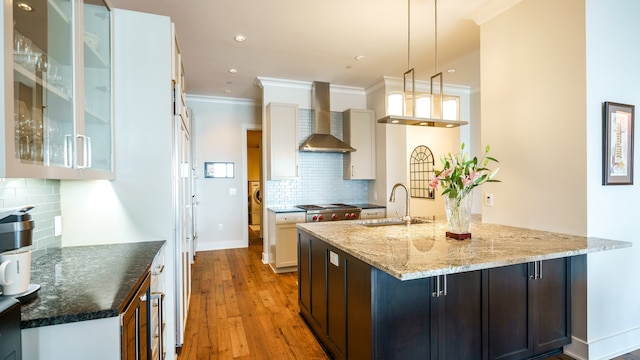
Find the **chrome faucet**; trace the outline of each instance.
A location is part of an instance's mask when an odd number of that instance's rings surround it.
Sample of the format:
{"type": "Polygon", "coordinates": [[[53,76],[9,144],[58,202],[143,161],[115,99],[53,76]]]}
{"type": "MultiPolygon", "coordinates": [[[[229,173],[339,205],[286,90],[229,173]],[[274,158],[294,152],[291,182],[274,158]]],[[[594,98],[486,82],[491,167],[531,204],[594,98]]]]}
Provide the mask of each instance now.
{"type": "Polygon", "coordinates": [[[396,183],[393,187],[391,191],[391,194],[389,200],[391,202],[395,202],[395,192],[398,187],[402,187],[405,189],[406,197],[406,211],[405,216],[402,220],[406,221],[408,225],[411,221],[410,212],[410,197],[409,190],[405,184],[401,183],[396,183]]]}

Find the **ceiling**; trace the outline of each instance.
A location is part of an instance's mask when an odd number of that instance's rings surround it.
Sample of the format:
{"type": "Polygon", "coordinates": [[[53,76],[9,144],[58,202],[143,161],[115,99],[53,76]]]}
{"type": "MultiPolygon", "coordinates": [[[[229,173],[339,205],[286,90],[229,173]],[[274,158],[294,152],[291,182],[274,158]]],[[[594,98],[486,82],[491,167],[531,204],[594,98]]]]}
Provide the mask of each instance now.
{"type": "Polygon", "coordinates": [[[489,0],[440,0],[437,4],[437,70],[435,66],[435,21],[434,0],[410,0],[410,28],[408,24],[408,2],[396,0],[326,0],[321,1],[281,0],[195,0],[187,1],[165,0],[108,0],[112,7],[170,16],[175,25],[186,73],[187,93],[192,94],[260,100],[260,90],[256,84],[256,76],[303,81],[322,81],[334,84],[366,88],[386,76],[402,78],[404,72],[411,67],[415,68],[416,79],[427,80],[435,73],[443,70],[445,83],[479,87],[479,26],[466,17],[489,0]],[[237,43],[233,38],[239,34],[245,35],[246,41],[237,43]],[[363,55],[365,59],[355,60],[357,55],[363,55]],[[238,70],[234,75],[228,71],[233,68],[238,70]],[[447,69],[455,69],[454,73],[446,73],[447,69]]]}

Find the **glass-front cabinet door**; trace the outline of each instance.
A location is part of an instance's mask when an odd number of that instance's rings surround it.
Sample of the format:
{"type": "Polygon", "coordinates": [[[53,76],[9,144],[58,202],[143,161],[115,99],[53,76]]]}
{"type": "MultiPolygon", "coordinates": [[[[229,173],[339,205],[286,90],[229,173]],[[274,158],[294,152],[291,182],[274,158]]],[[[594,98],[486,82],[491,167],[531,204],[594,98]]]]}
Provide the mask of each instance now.
{"type": "Polygon", "coordinates": [[[16,160],[23,164],[32,164],[56,167],[72,167],[71,143],[75,129],[74,124],[73,51],[72,2],[64,0],[35,0],[28,3],[14,2],[13,15],[13,87],[14,109],[14,152],[16,160]]]}
{"type": "Polygon", "coordinates": [[[83,0],[84,42],[84,131],[86,138],[82,145],[91,150],[87,155],[88,163],[91,169],[111,171],[112,167],[112,120],[111,81],[111,13],[102,0],[83,0]]]}
{"type": "Polygon", "coordinates": [[[2,11],[4,43],[4,83],[5,143],[0,170],[0,177],[92,178],[113,178],[112,72],[111,55],[111,13],[104,0],[15,0],[3,4],[2,11]]]}

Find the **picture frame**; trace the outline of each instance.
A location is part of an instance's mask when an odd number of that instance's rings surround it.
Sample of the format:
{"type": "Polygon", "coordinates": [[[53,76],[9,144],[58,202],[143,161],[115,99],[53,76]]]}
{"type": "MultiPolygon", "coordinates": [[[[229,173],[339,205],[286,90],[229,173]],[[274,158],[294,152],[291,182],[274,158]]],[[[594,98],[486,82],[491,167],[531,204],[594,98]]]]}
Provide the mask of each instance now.
{"type": "Polygon", "coordinates": [[[608,101],[603,103],[603,126],[602,185],[633,185],[633,179],[634,147],[634,105],[623,104],[608,101]]]}
{"type": "Polygon", "coordinates": [[[204,178],[234,178],[234,162],[204,162],[204,178]]]}

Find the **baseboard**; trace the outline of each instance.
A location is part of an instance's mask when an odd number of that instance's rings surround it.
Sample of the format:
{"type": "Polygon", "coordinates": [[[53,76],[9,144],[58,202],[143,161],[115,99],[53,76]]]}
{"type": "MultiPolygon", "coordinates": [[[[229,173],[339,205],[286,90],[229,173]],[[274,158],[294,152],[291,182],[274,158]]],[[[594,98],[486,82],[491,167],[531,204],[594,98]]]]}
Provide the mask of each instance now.
{"type": "Polygon", "coordinates": [[[613,335],[594,340],[590,342],[586,342],[582,339],[572,338],[572,343],[564,347],[564,353],[578,360],[608,360],[626,354],[635,350],[640,349],[640,328],[635,328],[613,335]]]}
{"type": "Polygon", "coordinates": [[[222,250],[229,249],[244,248],[248,247],[248,240],[233,240],[210,242],[205,242],[200,239],[198,242],[196,251],[203,251],[222,250]]]}

